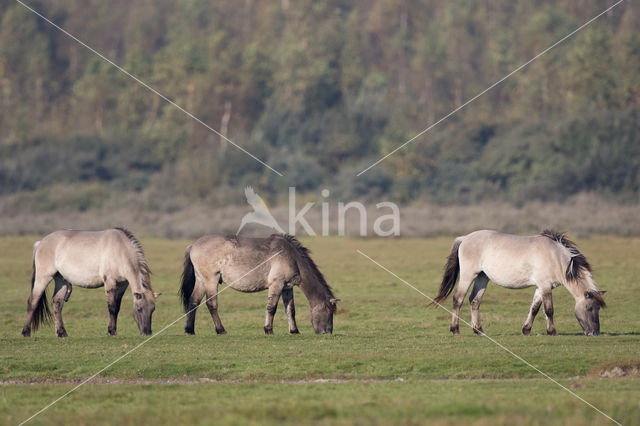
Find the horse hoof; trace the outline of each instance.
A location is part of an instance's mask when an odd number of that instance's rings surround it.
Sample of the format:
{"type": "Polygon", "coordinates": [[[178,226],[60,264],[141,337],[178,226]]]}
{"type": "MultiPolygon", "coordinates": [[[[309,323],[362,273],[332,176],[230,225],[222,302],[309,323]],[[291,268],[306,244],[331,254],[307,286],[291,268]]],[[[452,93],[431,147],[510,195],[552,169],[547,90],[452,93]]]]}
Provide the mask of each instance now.
{"type": "Polygon", "coordinates": [[[265,335],[273,335],[273,329],[271,328],[264,327],[264,331],[265,335]]]}
{"type": "Polygon", "coordinates": [[[289,334],[300,334],[299,330],[297,329],[293,330],[288,331],[291,333],[289,334]]]}
{"type": "Polygon", "coordinates": [[[57,332],[57,336],[61,338],[68,337],[68,335],[65,329],[63,329],[58,331],[57,332]]]}
{"type": "Polygon", "coordinates": [[[480,335],[484,334],[482,327],[476,328],[474,326],[473,331],[476,335],[480,335]]]}
{"type": "Polygon", "coordinates": [[[552,330],[547,330],[547,334],[551,336],[555,336],[557,335],[557,331],[554,329],[552,330]]]}
{"type": "Polygon", "coordinates": [[[522,334],[526,336],[529,336],[531,331],[531,328],[523,327],[522,330],[522,334]]]}
{"type": "Polygon", "coordinates": [[[459,327],[457,326],[455,327],[451,327],[450,330],[454,336],[460,334],[459,329],[459,327]]]}
{"type": "Polygon", "coordinates": [[[31,333],[31,330],[26,328],[22,330],[22,333],[23,337],[30,337],[31,333]]]}
{"type": "Polygon", "coordinates": [[[228,334],[226,330],[223,328],[221,329],[216,329],[216,333],[220,335],[223,335],[228,334]]]}
{"type": "Polygon", "coordinates": [[[185,328],[184,330],[185,334],[191,335],[195,335],[195,331],[194,328],[185,328]]]}

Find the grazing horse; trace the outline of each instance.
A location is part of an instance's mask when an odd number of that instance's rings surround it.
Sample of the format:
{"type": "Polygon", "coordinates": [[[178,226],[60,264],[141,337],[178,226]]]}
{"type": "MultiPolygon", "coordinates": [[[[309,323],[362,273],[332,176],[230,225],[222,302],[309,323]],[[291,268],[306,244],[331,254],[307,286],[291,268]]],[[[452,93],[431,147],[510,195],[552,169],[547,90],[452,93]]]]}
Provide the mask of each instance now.
{"type": "Polygon", "coordinates": [[[440,304],[454,289],[458,275],[460,276],[458,287],[453,297],[453,311],[450,329],[453,334],[459,334],[458,320],[461,306],[468,290],[473,282],[473,288],[470,297],[472,325],[475,334],[482,334],[479,313],[479,306],[489,280],[503,287],[511,289],[519,289],[536,286],[529,314],[522,328],[523,335],[529,335],[535,317],[542,304],[547,321],[547,335],[557,335],[553,320],[552,289],[560,285],[564,286],[575,299],[575,315],[586,336],[600,334],[599,309],[607,306],[602,296],[605,292],[598,290],[592,276],[591,268],[586,258],[578,249],[576,245],[563,234],[552,230],[546,230],[536,236],[521,236],[506,234],[488,230],[481,230],[456,238],[446,264],[445,271],[438,295],[431,304],[440,304]]]}
{"type": "Polygon", "coordinates": [[[293,296],[293,287],[298,285],[309,301],[311,322],[316,334],[331,334],[333,329],[333,317],[338,299],[334,297],[332,291],[310,256],[310,252],[294,237],[290,235],[274,234],[267,238],[252,238],[212,235],[202,237],[186,249],[180,292],[184,309],[187,314],[185,333],[194,334],[196,310],[204,295],[217,333],[226,334],[218,314],[218,285],[224,283],[241,292],[253,292],[268,290],[268,297],[264,330],[265,334],[273,334],[273,320],[281,294],[288,320],[290,333],[295,334],[299,333],[295,320],[295,310],[293,296]]]}
{"type": "Polygon", "coordinates": [[[52,302],[57,337],[67,337],[61,314],[64,303],[69,299],[73,286],[88,288],[105,287],[110,318],[108,329],[109,335],[116,335],[117,318],[125,290],[130,284],[134,297],[133,303],[134,307],[133,315],[141,335],[151,335],[151,316],[155,308],[155,299],[160,295],[152,291],[149,275],[150,271],[140,242],[128,231],[122,227],[94,232],[66,230],[53,232],[34,244],[33,257],[32,289],[28,300],[27,315],[22,332],[23,336],[30,337],[32,326],[35,331],[43,321],[49,321],[51,316],[47,301],[46,288],[51,280],[56,281],[52,302]]]}

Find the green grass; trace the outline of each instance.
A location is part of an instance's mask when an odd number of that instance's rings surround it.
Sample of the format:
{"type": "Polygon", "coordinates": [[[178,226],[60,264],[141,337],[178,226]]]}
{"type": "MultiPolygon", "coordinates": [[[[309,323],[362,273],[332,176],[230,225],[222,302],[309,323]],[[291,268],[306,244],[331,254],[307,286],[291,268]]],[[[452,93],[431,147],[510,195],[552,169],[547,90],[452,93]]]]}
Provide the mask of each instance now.
{"type": "MultiPolygon", "coordinates": [[[[225,383],[182,385],[87,385],[34,420],[33,424],[66,424],[70,422],[97,424],[263,424],[297,424],[306,423],[329,424],[395,424],[454,423],[499,424],[529,423],[538,424],[607,424],[606,419],[597,415],[593,410],[547,381],[537,380],[526,382],[427,382],[418,381],[380,383],[236,384],[225,383]]],[[[638,403],[640,392],[634,380],[601,381],[597,380],[574,380],[566,385],[577,387],[582,395],[625,424],[632,424],[640,415],[638,403]]],[[[17,386],[2,399],[3,404],[12,407],[6,423],[18,423],[33,414],[34,408],[57,398],[71,386],[39,385],[37,392],[30,386],[17,386]]]]}
{"type": "MultiPolygon", "coordinates": [[[[451,238],[376,240],[321,238],[304,240],[341,301],[332,336],[314,336],[307,315],[307,301],[299,290],[295,290],[300,335],[288,335],[285,316],[280,306],[274,325],[275,336],[264,336],[262,330],[266,293],[244,294],[228,289],[220,294],[220,315],[229,335],[216,336],[207,308],[199,308],[195,336],[182,335],[183,319],[160,334],[156,333],[183,314],[176,295],[185,241],[142,239],[151,265],[153,290],[162,292],[153,320],[154,338],[100,375],[122,381],[115,384],[91,384],[83,387],[35,419],[36,424],[93,423],[129,424],[190,422],[243,424],[248,423],[472,423],[606,424],[606,418],[541,376],[537,372],[461,324],[462,336],[455,338],[448,333],[450,316],[444,310],[425,307],[429,301],[355,252],[358,248],[430,296],[436,294],[444,260],[450,248],[451,238]],[[157,379],[192,381],[201,378],[220,380],[215,383],[155,383],[157,379]],[[342,379],[346,382],[295,383],[319,379],[342,379]]],[[[519,334],[534,290],[512,291],[489,285],[480,311],[485,332],[624,424],[639,422],[640,379],[635,375],[617,379],[600,379],[600,372],[618,366],[640,367],[640,324],[637,311],[640,239],[599,237],[577,241],[595,268],[594,275],[610,306],[601,312],[601,337],[585,338],[573,314],[573,300],[563,288],[554,290],[555,322],[560,336],[546,337],[542,312],[534,324],[531,338],[519,334]]],[[[0,381],[37,382],[37,384],[1,384],[0,415],[9,424],[23,420],[142,341],[131,315],[131,293],[124,296],[117,337],[107,337],[108,316],[104,291],[75,288],[63,312],[68,339],[57,339],[52,326],[44,327],[27,340],[20,335],[29,289],[32,244],[37,238],[15,237],[0,239],[0,313],[0,381]]],[[[464,319],[469,319],[468,302],[463,309],[464,319]]]]}

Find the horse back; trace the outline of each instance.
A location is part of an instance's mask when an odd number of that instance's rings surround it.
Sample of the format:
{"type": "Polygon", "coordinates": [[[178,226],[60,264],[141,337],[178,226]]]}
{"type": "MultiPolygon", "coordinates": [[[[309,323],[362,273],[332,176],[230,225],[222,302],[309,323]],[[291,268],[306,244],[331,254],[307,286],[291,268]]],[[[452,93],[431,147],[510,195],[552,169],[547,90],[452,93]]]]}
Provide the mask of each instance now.
{"type": "Polygon", "coordinates": [[[269,238],[248,238],[228,237],[217,235],[209,235],[199,239],[191,246],[190,255],[196,271],[196,275],[205,281],[211,282],[219,278],[234,289],[245,292],[253,292],[265,290],[276,279],[290,281],[299,273],[294,259],[288,256],[289,252],[282,246],[279,239],[269,238]],[[270,259],[276,252],[278,255],[270,259]]]}
{"type": "Polygon", "coordinates": [[[110,229],[103,231],[75,231],[69,230],[57,231],[48,235],[39,242],[34,253],[37,268],[43,268],[44,270],[58,272],[68,281],[75,285],[83,287],[97,287],[102,286],[107,276],[117,281],[130,281],[135,275],[135,253],[125,234],[115,229],[110,229]]]}
{"type": "Polygon", "coordinates": [[[510,288],[521,288],[537,285],[551,285],[563,283],[563,272],[569,259],[562,247],[545,237],[541,236],[520,236],[485,230],[472,233],[464,237],[459,249],[461,268],[468,267],[475,273],[483,272],[494,282],[499,285],[510,288]]]}

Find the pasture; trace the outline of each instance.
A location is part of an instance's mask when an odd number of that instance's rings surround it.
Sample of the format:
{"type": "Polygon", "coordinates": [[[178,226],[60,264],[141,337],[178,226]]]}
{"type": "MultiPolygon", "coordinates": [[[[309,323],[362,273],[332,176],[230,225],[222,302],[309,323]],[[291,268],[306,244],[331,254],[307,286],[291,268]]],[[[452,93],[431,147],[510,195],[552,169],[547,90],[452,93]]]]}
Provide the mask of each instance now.
{"type": "MultiPolygon", "coordinates": [[[[307,238],[303,241],[340,300],[332,336],[315,336],[308,320],[306,300],[299,289],[294,290],[300,335],[289,335],[282,303],[277,309],[273,337],[262,334],[267,293],[245,294],[220,286],[219,313],[229,335],[216,335],[206,306],[199,307],[194,336],[183,335],[184,319],[157,333],[183,314],[177,293],[184,248],[192,241],[155,239],[139,235],[151,266],[153,291],[162,292],[153,319],[153,339],[32,420],[29,424],[173,424],[177,423],[226,424],[426,424],[468,423],[473,424],[610,424],[603,416],[485,338],[474,335],[468,326],[461,324],[461,336],[453,337],[449,331],[450,314],[441,309],[427,308],[428,300],[357,253],[359,249],[431,297],[437,294],[443,265],[453,238],[385,239],[307,238]]],[[[601,337],[584,337],[573,313],[574,301],[563,287],[553,291],[557,337],[546,336],[543,312],[536,319],[530,338],[520,334],[534,290],[512,291],[489,284],[480,313],[486,333],[621,423],[640,423],[640,312],[637,307],[640,293],[640,238],[573,238],[594,267],[595,280],[606,293],[608,308],[601,311],[601,337]]],[[[29,291],[32,243],[39,237],[6,237],[0,239],[0,340],[0,418],[3,424],[18,424],[143,341],[132,318],[132,292],[125,293],[118,323],[118,336],[107,337],[108,316],[104,291],[75,288],[63,312],[68,339],[57,339],[52,325],[41,328],[28,339],[20,336],[29,291]]],[[[460,316],[469,322],[469,306],[466,300],[460,316]]]]}

